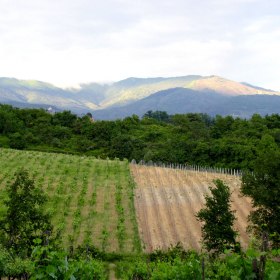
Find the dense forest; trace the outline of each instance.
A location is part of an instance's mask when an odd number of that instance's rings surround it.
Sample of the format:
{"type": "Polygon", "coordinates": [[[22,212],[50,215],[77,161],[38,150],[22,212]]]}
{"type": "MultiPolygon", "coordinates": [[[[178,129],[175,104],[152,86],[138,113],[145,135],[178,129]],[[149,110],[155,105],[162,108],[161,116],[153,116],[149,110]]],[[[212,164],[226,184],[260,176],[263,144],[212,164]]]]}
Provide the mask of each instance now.
{"type": "Polygon", "coordinates": [[[19,109],[6,105],[0,105],[0,147],[70,153],[79,153],[104,158],[120,158],[159,162],[168,162],[243,169],[251,169],[254,160],[259,150],[266,146],[280,148],[280,116],[276,114],[263,117],[257,114],[248,119],[235,118],[231,116],[222,117],[218,115],[213,118],[205,114],[181,114],[169,115],[165,112],[159,111],[149,111],[141,119],[135,115],[120,120],[110,121],[94,121],[90,114],[80,117],[68,111],[50,114],[42,109],[19,109]]]}

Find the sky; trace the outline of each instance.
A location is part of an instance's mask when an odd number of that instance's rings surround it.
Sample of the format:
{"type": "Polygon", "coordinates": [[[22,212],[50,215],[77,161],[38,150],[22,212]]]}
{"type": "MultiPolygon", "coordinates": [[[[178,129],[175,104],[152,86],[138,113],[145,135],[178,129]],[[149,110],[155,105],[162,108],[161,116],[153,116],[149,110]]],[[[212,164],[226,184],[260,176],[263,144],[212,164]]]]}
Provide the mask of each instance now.
{"type": "Polygon", "coordinates": [[[256,85],[280,91],[280,0],[116,0],[0,0],[0,77],[11,77],[44,81],[63,87],[76,86],[81,83],[96,82],[110,82],[132,77],[169,77],[195,74],[202,75],[217,75],[236,81],[243,81],[256,85]]]}

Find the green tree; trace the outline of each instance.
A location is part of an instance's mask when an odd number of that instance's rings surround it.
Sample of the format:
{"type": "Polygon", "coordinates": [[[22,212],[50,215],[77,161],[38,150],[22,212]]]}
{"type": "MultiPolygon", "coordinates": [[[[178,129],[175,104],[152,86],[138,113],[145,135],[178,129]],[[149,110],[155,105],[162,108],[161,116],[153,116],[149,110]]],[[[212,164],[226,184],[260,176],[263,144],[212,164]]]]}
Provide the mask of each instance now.
{"type": "Polygon", "coordinates": [[[235,218],[233,213],[230,209],[230,190],[228,186],[224,184],[221,180],[214,180],[215,187],[210,187],[211,196],[207,194],[205,196],[206,203],[206,207],[200,210],[197,214],[197,218],[199,221],[204,223],[202,227],[202,236],[204,244],[207,250],[216,253],[222,252],[227,248],[236,244],[235,238],[238,233],[233,229],[233,225],[235,218]]]}
{"type": "Polygon", "coordinates": [[[222,117],[219,115],[217,115],[215,119],[215,122],[212,128],[211,133],[212,137],[215,138],[220,138],[220,137],[225,135],[229,132],[231,131],[234,120],[232,116],[222,117]]]}
{"type": "Polygon", "coordinates": [[[49,235],[52,229],[49,219],[49,216],[43,212],[43,206],[47,199],[46,195],[39,188],[35,187],[33,180],[29,178],[28,172],[24,170],[20,170],[15,175],[15,180],[7,189],[8,199],[4,202],[7,208],[6,214],[0,221],[0,229],[2,232],[2,242],[5,247],[13,250],[23,256],[28,256],[31,252],[31,247],[35,238],[39,238],[43,239],[49,235]]]}
{"type": "Polygon", "coordinates": [[[154,111],[154,112],[150,110],[146,112],[143,116],[143,118],[151,118],[161,122],[168,122],[170,121],[170,117],[166,111],[154,111]]]}
{"type": "Polygon", "coordinates": [[[280,244],[280,165],[280,153],[279,149],[271,136],[264,135],[258,147],[258,157],[254,164],[253,173],[245,173],[242,178],[242,185],[241,190],[242,194],[252,198],[252,203],[255,210],[251,212],[249,218],[252,223],[252,227],[255,233],[259,234],[263,231],[267,231],[270,235],[270,240],[272,240],[273,246],[279,248],[280,244]]]}
{"type": "Polygon", "coordinates": [[[26,143],[24,137],[21,133],[17,132],[10,135],[10,147],[15,149],[19,149],[21,150],[25,148],[26,147],[26,143]]]}
{"type": "Polygon", "coordinates": [[[55,125],[59,125],[71,128],[74,127],[76,120],[77,120],[77,116],[76,115],[71,113],[71,111],[65,111],[57,113],[53,116],[53,124],[55,125]]]}

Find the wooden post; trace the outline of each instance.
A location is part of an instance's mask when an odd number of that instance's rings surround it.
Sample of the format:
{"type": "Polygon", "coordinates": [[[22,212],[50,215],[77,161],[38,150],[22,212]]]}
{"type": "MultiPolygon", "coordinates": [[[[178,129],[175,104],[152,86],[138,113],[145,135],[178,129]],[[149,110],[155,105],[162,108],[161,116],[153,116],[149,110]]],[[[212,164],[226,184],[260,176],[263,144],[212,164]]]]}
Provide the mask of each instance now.
{"type": "Polygon", "coordinates": [[[252,264],[252,270],[255,274],[255,278],[253,279],[260,280],[264,280],[265,274],[266,255],[265,253],[268,249],[268,236],[267,232],[263,232],[262,235],[262,245],[261,249],[264,254],[261,254],[259,262],[257,259],[253,259],[252,264]]]}
{"type": "Polygon", "coordinates": [[[202,280],[205,280],[205,260],[203,256],[202,261],[202,280]]]}
{"type": "MultiPolygon", "coordinates": [[[[259,275],[259,279],[262,280],[264,279],[265,273],[266,256],[264,253],[263,255],[261,255],[260,260],[259,275]]],[[[268,249],[268,234],[267,232],[263,232],[262,237],[262,251],[265,253],[268,249]]]]}
{"type": "Polygon", "coordinates": [[[258,262],[256,258],[254,258],[252,262],[252,270],[255,275],[255,279],[254,277],[255,280],[259,280],[259,271],[258,262]]]}

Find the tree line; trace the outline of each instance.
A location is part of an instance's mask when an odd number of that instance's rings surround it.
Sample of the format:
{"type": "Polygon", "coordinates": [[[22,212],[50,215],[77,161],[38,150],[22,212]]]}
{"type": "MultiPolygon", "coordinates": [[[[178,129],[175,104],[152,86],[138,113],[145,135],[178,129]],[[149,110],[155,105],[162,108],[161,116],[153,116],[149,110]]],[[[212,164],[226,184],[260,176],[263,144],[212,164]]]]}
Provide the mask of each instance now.
{"type": "Polygon", "coordinates": [[[257,114],[248,119],[235,118],[231,116],[222,117],[218,115],[214,117],[204,114],[193,113],[169,115],[165,112],[157,111],[149,111],[141,118],[135,115],[120,120],[110,121],[93,121],[90,114],[83,116],[78,116],[68,111],[50,114],[42,109],[18,109],[8,105],[0,105],[0,147],[8,147],[18,149],[27,149],[68,153],[77,153],[104,158],[116,158],[140,161],[141,160],[166,163],[193,164],[204,166],[211,166],[240,169],[252,169],[255,160],[259,152],[268,147],[272,147],[279,151],[280,141],[280,115],[276,114],[268,115],[263,117],[257,114]]]}

